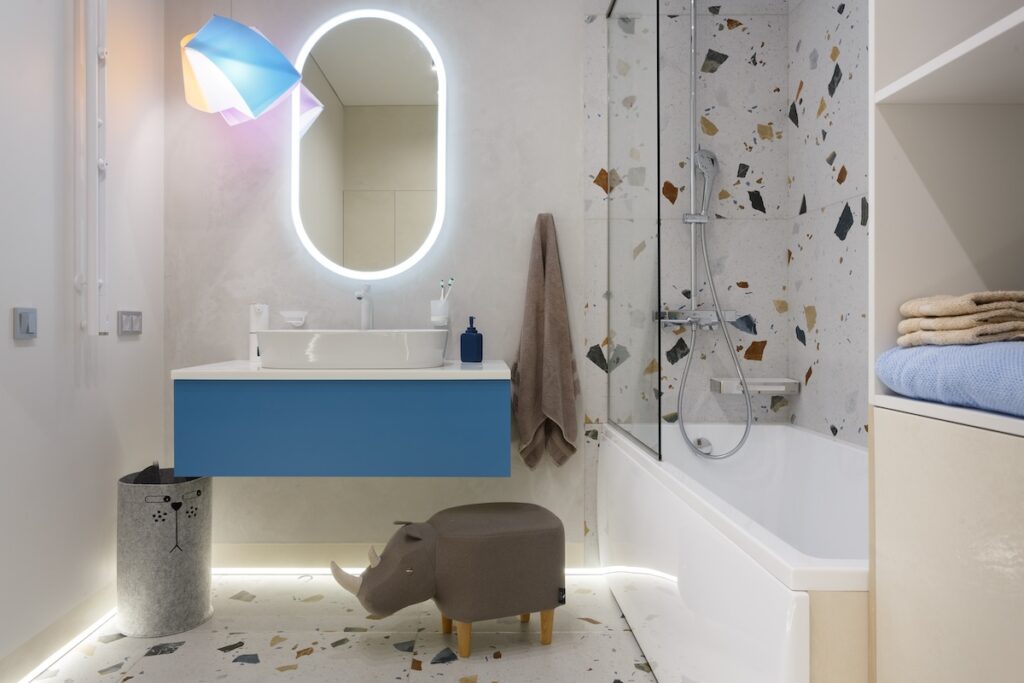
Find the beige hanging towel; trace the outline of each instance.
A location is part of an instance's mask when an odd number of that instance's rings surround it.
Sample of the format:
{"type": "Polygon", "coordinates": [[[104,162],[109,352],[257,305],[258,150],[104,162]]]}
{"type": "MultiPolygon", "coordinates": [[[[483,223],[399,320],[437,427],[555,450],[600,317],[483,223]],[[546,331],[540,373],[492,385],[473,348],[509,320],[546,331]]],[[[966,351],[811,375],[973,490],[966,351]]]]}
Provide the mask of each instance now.
{"type": "Polygon", "coordinates": [[[967,315],[987,311],[1006,308],[1020,310],[1024,310],[1024,291],[988,291],[957,296],[941,295],[910,300],[901,305],[899,311],[905,317],[926,317],[967,315]]]}
{"type": "Polygon", "coordinates": [[[520,453],[529,468],[535,467],[546,450],[559,466],[576,452],[577,426],[576,398],[580,390],[576,364],[573,356],[568,314],[554,222],[552,214],[540,214],[537,219],[531,252],[521,336],[518,357],[513,367],[513,412],[516,419],[520,441],[520,453]]]}

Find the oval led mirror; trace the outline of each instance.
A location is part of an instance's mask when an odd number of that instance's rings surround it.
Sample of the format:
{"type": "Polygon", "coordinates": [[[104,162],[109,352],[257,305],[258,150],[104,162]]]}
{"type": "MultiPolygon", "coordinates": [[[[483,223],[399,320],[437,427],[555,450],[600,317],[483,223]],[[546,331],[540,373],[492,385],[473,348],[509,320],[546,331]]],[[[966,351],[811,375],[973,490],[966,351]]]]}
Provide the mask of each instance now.
{"type": "Polygon", "coordinates": [[[393,12],[361,10],[344,13],[322,25],[305,43],[295,64],[303,80],[292,96],[292,176],[291,197],[293,224],[304,246],[316,260],[329,269],[344,276],[364,280],[382,279],[405,271],[425,256],[435,241],[443,223],[445,192],[445,71],[436,47],[418,26],[393,12]]]}

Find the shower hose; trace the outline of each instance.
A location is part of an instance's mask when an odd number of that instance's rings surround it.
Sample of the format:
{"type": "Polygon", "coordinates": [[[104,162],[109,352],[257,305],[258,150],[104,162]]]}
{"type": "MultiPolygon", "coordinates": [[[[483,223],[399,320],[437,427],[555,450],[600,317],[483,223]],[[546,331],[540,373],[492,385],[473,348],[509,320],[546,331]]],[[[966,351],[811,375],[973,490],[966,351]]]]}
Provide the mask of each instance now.
{"type": "MultiPolygon", "coordinates": [[[[700,241],[708,283],[718,321],[718,326],[723,335],[741,384],[745,400],[746,416],[744,431],[738,443],[728,451],[716,454],[710,451],[710,443],[707,444],[708,451],[703,448],[703,439],[691,440],[687,432],[683,415],[683,396],[695,349],[697,325],[690,324],[689,346],[690,350],[686,357],[678,394],[677,409],[677,418],[680,432],[685,442],[696,455],[713,460],[728,458],[738,452],[748,439],[752,425],[752,403],[750,391],[736,350],[732,343],[719,299],[710,265],[704,224],[697,224],[697,231],[700,241]]],[[[695,301],[696,292],[691,292],[691,302],[695,301]]]]}

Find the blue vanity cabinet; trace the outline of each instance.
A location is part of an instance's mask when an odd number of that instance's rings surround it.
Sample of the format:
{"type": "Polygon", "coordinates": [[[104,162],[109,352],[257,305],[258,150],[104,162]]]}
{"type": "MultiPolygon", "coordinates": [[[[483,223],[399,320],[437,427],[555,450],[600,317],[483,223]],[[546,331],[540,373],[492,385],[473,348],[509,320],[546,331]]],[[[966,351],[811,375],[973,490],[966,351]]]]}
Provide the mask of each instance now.
{"type": "Polygon", "coordinates": [[[180,370],[172,374],[174,389],[174,464],[178,476],[501,477],[511,476],[511,384],[507,365],[496,361],[466,369],[458,363],[435,369],[398,371],[309,371],[264,370],[242,361],[180,370]]]}

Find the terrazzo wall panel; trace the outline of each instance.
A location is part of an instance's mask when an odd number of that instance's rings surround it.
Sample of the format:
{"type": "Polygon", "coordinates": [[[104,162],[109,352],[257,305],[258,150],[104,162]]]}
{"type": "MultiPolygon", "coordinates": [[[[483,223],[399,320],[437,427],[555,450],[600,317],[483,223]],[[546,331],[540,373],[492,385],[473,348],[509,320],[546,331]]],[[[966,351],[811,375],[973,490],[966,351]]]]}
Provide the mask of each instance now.
{"type": "Polygon", "coordinates": [[[868,100],[867,7],[865,0],[844,3],[803,0],[789,9],[789,172],[791,179],[789,198],[790,234],[788,247],[789,375],[804,382],[801,395],[793,402],[793,418],[796,424],[859,444],[867,443],[867,330],[868,285],[867,122],[868,100]]]}
{"type": "MultiPolygon", "coordinates": [[[[608,228],[608,333],[603,346],[609,386],[609,409],[613,419],[650,447],[657,448],[658,400],[658,374],[657,370],[658,330],[651,323],[658,289],[658,139],[658,78],[656,62],[652,59],[658,44],[658,18],[651,0],[619,0],[612,16],[605,21],[608,49],[608,70],[607,131],[608,167],[606,183],[599,176],[594,183],[607,192],[608,228]]],[[[587,357],[593,362],[603,358],[592,348],[587,357]]]]}
{"type": "MultiPolygon", "coordinates": [[[[583,175],[584,219],[584,290],[583,313],[584,326],[582,346],[587,358],[579,366],[582,390],[584,481],[584,556],[589,567],[599,564],[597,537],[597,466],[604,424],[607,420],[609,383],[606,370],[589,359],[595,346],[601,354],[608,329],[608,309],[605,296],[608,279],[608,214],[607,193],[593,182],[594,174],[583,175]]],[[[607,35],[604,14],[606,7],[604,0],[587,0],[586,13],[583,18],[584,63],[583,104],[584,169],[603,168],[607,157],[607,106],[608,92],[606,75],[607,35]]]]}
{"type": "MultiPolygon", "coordinates": [[[[777,248],[785,239],[786,177],[786,7],[784,2],[748,2],[718,5],[697,4],[697,144],[716,153],[719,171],[710,209],[717,219],[705,229],[711,265],[723,309],[735,311],[740,319],[728,329],[746,373],[754,377],[778,377],[786,375],[787,355],[783,326],[777,321],[773,301],[785,287],[784,252],[777,248]]],[[[690,208],[689,167],[690,14],[667,14],[661,20],[661,53],[662,245],[661,306],[667,310],[692,307],[711,308],[713,304],[703,264],[698,262],[695,298],[691,298],[690,229],[681,219],[690,208]],[[673,202],[673,187],[681,188],[673,202]]],[[[680,327],[662,328],[662,421],[674,422],[678,419],[677,400],[686,354],[694,354],[683,403],[683,417],[690,422],[742,422],[745,404],[740,396],[709,393],[710,378],[736,375],[722,334],[698,331],[693,348],[689,348],[689,334],[680,327]]],[[[755,420],[775,423],[789,418],[785,403],[755,395],[755,420]]]]}
{"type": "MultiPolygon", "coordinates": [[[[768,0],[739,0],[733,3],[698,3],[698,144],[715,152],[720,164],[712,208],[717,218],[707,231],[711,262],[723,307],[742,316],[729,330],[749,377],[791,377],[803,383],[801,396],[754,396],[754,420],[767,423],[790,422],[857,443],[865,443],[866,309],[866,147],[867,47],[866,3],[768,0]]],[[[684,417],[692,422],[742,421],[743,399],[707,392],[710,377],[735,375],[722,335],[700,332],[693,350],[684,330],[669,328],[660,331],[660,367],[640,329],[640,312],[650,299],[649,284],[639,273],[659,266],[644,260],[648,245],[659,238],[637,229],[649,193],[656,190],[660,204],[660,306],[666,310],[690,307],[690,229],[681,219],[689,209],[689,3],[661,0],[658,45],[660,87],[653,93],[623,77],[620,60],[652,66],[654,53],[642,11],[655,3],[630,3],[616,10],[635,13],[633,23],[614,16],[608,22],[608,152],[603,166],[592,152],[595,137],[587,135],[588,178],[606,195],[610,209],[609,300],[611,323],[604,359],[610,379],[612,421],[627,421],[629,429],[649,443],[655,437],[637,423],[657,402],[662,424],[676,421],[679,380],[687,354],[695,354],[684,400],[684,417]],[[637,112],[659,107],[658,162],[651,166],[651,150],[637,146],[619,149],[615,139],[644,138],[627,127],[649,125],[637,112]],[[636,329],[624,336],[622,321],[634,321],[636,329]],[[616,259],[631,269],[631,278],[621,275],[616,259]],[[660,373],[658,387],[648,370],[660,373]]],[[[703,266],[699,263],[696,296],[699,307],[712,307],[703,266]]],[[[587,74],[587,89],[599,81],[587,74]]]]}

